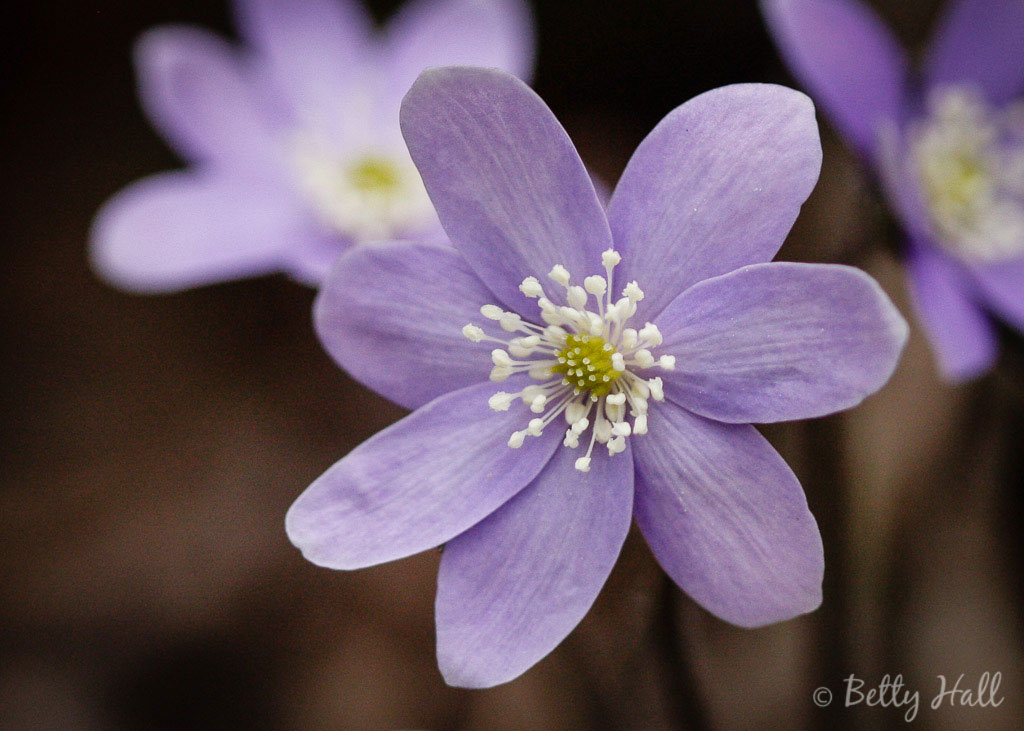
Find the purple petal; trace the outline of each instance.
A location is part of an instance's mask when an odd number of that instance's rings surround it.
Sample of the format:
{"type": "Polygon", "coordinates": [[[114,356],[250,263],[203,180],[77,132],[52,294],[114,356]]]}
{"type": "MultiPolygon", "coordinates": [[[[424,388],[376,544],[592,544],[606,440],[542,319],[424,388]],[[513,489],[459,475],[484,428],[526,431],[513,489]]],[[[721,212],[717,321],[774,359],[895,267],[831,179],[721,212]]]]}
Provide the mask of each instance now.
{"type": "Polygon", "coordinates": [[[338,258],[354,244],[349,237],[325,231],[321,226],[311,226],[314,230],[302,240],[302,244],[290,248],[284,252],[283,269],[294,279],[309,286],[319,288],[326,282],[338,258]]]}
{"type": "Polygon", "coordinates": [[[544,277],[556,263],[567,266],[577,279],[600,270],[600,252],[612,246],[607,222],[590,177],[563,128],[543,101],[525,83],[502,71],[448,66],[426,71],[420,76],[403,102],[401,120],[403,134],[448,236],[480,278],[508,308],[534,313],[536,308],[517,288],[526,276],[544,277]]]}
{"type": "Polygon", "coordinates": [[[856,0],[761,0],[762,9],[773,37],[793,74],[821,104],[840,131],[865,155],[872,156],[876,145],[878,124],[882,121],[902,120],[907,105],[908,66],[905,54],[889,30],[870,7],[856,0]]]}
{"type": "Polygon", "coordinates": [[[1019,330],[1024,331],[1024,259],[1018,259],[975,268],[973,277],[988,306],[997,314],[1019,330]]]}
{"type": "Polygon", "coordinates": [[[226,42],[201,29],[168,26],[150,30],[141,36],[135,45],[135,59],[141,103],[152,123],[183,157],[191,161],[211,161],[228,164],[265,165],[271,160],[271,150],[275,149],[271,124],[262,106],[252,78],[226,42]]]}
{"type": "Polygon", "coordinates": [[[279,91],[287,96],[307,122],[334,126],[352,115],[354,82],[359,78],[362,64],[373,63],[373,22],[361,3],[354,0],[236,0],[236,15],[243,34],[268,62],[279,91]]]}
{"type": "Polygon", "coordinates": [[[364,442],[317,479],[294,503],[285,518],[288,536],[310,562],[330,568],[356,569],[408,556],[440,545],[463,532],[493,512],[537,476],[561,442],[560,430],[548,429],[539,437],[528,437],[521,448],[513,449],[506,445],[511,433],[526,426],[522,411],[499,412],[489,409],[488,399],[497,389],[494,384],[484,383],[442,396],[364,442]]]}
{"type": "Polygon", "coordinates": [[[636,279],[647,296],[640,304],[637,317],[651,319],[693,283],[751,264],[768,261],[775,255],[816,182],[821,165],[821,149],[812,104],[804,94],[776,85],[745,84],[725,87],[702,94],[672,111],[647,137],[633,155],[613,194],[608,215],[616,245],[624,260],[615,277],[621,284],[636,279]]]}
{"type": "Polygon", "coordinates": [[[280,267],[283,250],[294,242],[301,227],[301,216],[289,198],[275,186],[250,177],[213,175],[209,173],[175,172],[154,176],[130,185],[107,202],[98,213],[91,232],[91,255],[94,267],[111,283],[128,290],[149,293],[181,290],[198,285],[275,271],[280,267]]]}
{"type": "Polygon", "coordinates": [[[398,114],[401,101],[421,72],[430,67],[464,65],[500,69],[527,81],[532,77],[535,41],[530,7],[522,0],[411,0],[404,4],[387,26],[384,37],[387,91],[394,103],[385,110],[389,116],[398,114]]]}
{"type": "Polygon", "coordinates": [[[1019,0],[951,0],[940,19],[925,64],[926,81],[930,86],[963,83],[979,84],[992,103],[1003,104],[1024,93],[1024,3],[1019,0]]]}
{"type": "Polygon", "coordinates": [[[493,296],[479,281],[455,250],[446,246],[415,243],[360,245],[341,257],[315,303],[315,327],[325,348],[349,374],[384,396],[408,408],[416,408],[445,393],[488,380],[491,364],[490,353],[497,345],[486,342],[473,343],[462,335],[462,327],[469,323],[490,324],[480,314],[480,305],[491,303],[493,296]]]}
{"type": "Polygon", "coordinates": [[[769,422],[816,417],[854,406],[883,385],[892,374],[907,336],[907,324],[874,279],[853,267],[820,264],[770,263],[753,265],[695,285],[673,301],[656,321],[666,340],[658,351],[676,356],[676,370],[661,373],[669,397],[686,408],[708,418],[731,423],[769,422]]]}
{"type": "Polygon", "coordinates": [[[649,418],[650,434],[632,440],[637,471],[635,517],[661,566],[686,593],[713,614],[736,625],[751,627],[781,621],[812,610],[820,605],[823,570],[823,549],[817,526],[794,474],[766,440],[751,426],[711,422],[667,403],[651,408],[649,418]]]}
{"type": "Polygon", "coordinates": [[[975,300],[976,294],[962,265],[951,260],[931,243],[911,243],[907,254],[906,268],[911,299],[923,327],[932,345],[940,371],[947,380],[958,382],[969,380],[988,370],[993,364],[997,356],[998,344],[989,319],[975,300]]]}
{"type": "Polygon", "coordinates": [[[439,668],[450,685],[477,688],[488,687],[513,680],[553,650],[585,616],[611,571],[630,527],[633,496],[633,463],[629,451],[610,457],[602,449],[595,452],[590,473],[575,471],[574,462],[582,453],[562,447],[534,481],[492,515],[446,545],[439,572],[436,613],[439,668]]]}

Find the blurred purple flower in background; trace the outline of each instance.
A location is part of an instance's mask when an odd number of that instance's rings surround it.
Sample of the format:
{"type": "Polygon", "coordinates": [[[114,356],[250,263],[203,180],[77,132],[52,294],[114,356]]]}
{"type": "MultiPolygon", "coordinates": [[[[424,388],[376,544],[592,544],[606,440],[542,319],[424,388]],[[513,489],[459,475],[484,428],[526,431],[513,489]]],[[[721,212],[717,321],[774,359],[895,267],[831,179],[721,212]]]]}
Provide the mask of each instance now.
{"type": "Polygon", "coordinates": [[[397,119],[402,98],[423,68],[462,62],[497,67],[528,78],[533,62],[533,36],[528,6],[521,0],[411,0],[379,34],[362,7],[352,0],[237,0],[236,17],[247,48],[240,50],[198,27],[164,27],[151,30],[138,41],[135,54],[141,103],[152,122],[190,166],[187,170],[156,175],[131,185],[105,204],[94,224],[91,241],[93,266],[109,281],[126,289],[143,292],[169,291],[280,270],[314,286],[323,281],[336,257],[352,244],[398,237],[444,235],[402,140],[397,119]]]}
{"type": "Polygon", "coordinates": [[[853,146],[873,165],[907,234],[906,259],[911,294],[944,376],[957,382],[987,371],[997,357],[998,343],[989,312],[1024,331],[1024,22],[1024,0],[958,0],[947,6],[925,56],[920,79],[910,72],[903,50],[871,9],[855,0],[761,0],[769,26],[794,74],[809,88],[853,146]]]}
{"type": "Polygon", "coordinates": [[[486,687],[514,679],[551,651],[587,613],[616,561],[634,515],[660,564],[689,595],[715,615],[741,626],[757,626],[790,618],[819,606],[823,567],[822,542],[796,476],[751,424],[823,415],[855,405],[889,379],[906,336],[906,324],[873,279],[851,267],[770,262],[818,178],[821,153],[812,105],[805,95],[773,85],[737,85],[702,94],[669,114],[636,150],[605,211],[569,138],[545,104],[524,83],[496,70],[445,67],[422,74],[402,104],[402,132],[454,248],[427,243],[382,243],[353,249],[341,258],[316,301],[316,327],[325,346],[354,377],[415,412],[362,444],[315,481],[287,514],[287,534],[311,562],[333,568],[355,570],[443,545],[436,605],[438,664],[450,685],[486,687]]]}

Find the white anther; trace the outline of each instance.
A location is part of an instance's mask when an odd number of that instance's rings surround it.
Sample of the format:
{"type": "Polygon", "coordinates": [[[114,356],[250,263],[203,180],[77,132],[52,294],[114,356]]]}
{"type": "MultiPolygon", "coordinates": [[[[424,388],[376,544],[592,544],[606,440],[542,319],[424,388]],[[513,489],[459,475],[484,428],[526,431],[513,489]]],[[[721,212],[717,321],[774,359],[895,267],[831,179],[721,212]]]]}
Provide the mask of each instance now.
{"type": "Polygon", "coordinates": [[[589,425],[589,420],[585,417],[579,419],[572,424],[571,431],[577,434],[582,434],[586,430],[589,425]]]}
{"type": "Polygon", "coordinates": [[[509,342],[508,351],[513,357],[520,359],[528,357],[533,352],[533,348],[525,347],[518,341],[509,342]]]}
{"type": "Polygon", "coordinates": [[[511,368],[504,366],[495,366],[491,371],[489,377],[492,382],[502,382],[506,380],[511,376],[513,372],[511,368]]]}
{"type": "Polygon", "coordinates": [[[578,435],[571,430],[567,430],[565,436],[563,440],[563,446],[570,448],[577,448],[579,445],[579,440],[578,435]]]}
{"type": "Polygon", "coordinates": [[[625,438],[622,436],[618,436],[608,441],[607,446],[609,455],[612,456],[625,450],[625,438]]]}
{"type": "Polygon", "coordinates": [[[468,339],[473,342],[480,342],[485,336],[483,329],[478,326],[471,324],[467,324],[462,329],[462,334],[468,339]]]}
{"type": "Polygon", "coordinates": [[[626,395],[623,393],[617,393],[608,395],[606,399],[608,403],[616,406],[620,406],[624,404],[626,400],[626,395]]]}
{"type": "Polygon", "coordinates": [[[636,352],[634,356],[637,363],[640,368],[649,368],[653,366],[656,361],[650,351],[646,349],[641,349],[636,352]]]}
{"type": "Polygon", "coordinates": [[[536,277],[532,276],[525,278],[519,287],[520,291],[526,296],[532,298],[540,297],[543,293],[543,289],[536,277]]]}
{"type": "Polygon", "coordinates": [[[586,416],[588,409],[586,405],[577,401],[575,401],[568,404],[564,413],[567,423],[574,424],[582,419],[586,416]]]}
{"type": "Polygon", "coordinates": [[[656,401],[660,401],[664,400],[664,396],[663,383],[661,377],[656,377],[648,380],[647,383],[650,389],[652,399],[656,401]]]}
{"type": "Polygon", "coordinates": [[[491,409],[497,411],[504,411],[509,410],[515,395],[505,392],[500,391],[489,397],[488,404],[491,409]]]}
{"type": "Polygon", "coordinates": [[[632,431],[630,424],[625,421],[619,421],[614,423],[612,429],[613,434],[620,437],[626,437],[630,435],[632,431]]]}
{"type": "Polygon", "coordinates": [[[543,413],[547,401],[547,397],[543,395],[538,395],[533,399],[531,404],[530,409],[533,413],[543,413]]]}
{"type": "Polygon", "coordinates": [[[602,253],[602,265],[606,268],[613,268],[621,262],[621,255],[613,249],[608,249],[602,253]]]}
{"type": "Polygon", "coordinates": [[[623,296],[627,298],[632,302],[638,302],[644,299],[645,294],[635,280],[627,284],[623,291],[623,296]]]}
{"type": "Polygon", "coordinates": [[[544,329],[544,337],[550,341],[557,343],[563,343],[567,335],[567,331],[563,328],[557,325],[550,325],[544,329]]]}
{"type": "Polygon", "coordinates": [[[584,288],[591,294],[597,297],[604,295],[607,289],[607,283],[604,277],[597,275],[593,275],[585,278],[584,283],[584,288]]]}
{"type": "Polygon", "coordinates": [[[504,312],[499,321],[501,328],[507,332],[514,332],[518,329],[522,319],[518,314],[511,312],[504,312]]]}
{"type": "Polygon", "coordinates": [[[614,305],[612,309],[613,310],[612,317],[621,322],[627,321],[635,311],[635,305],[629,298],[623,297],[618,300],[614,305]]]}
{"type": "Polygon", "coordinates": [[[632,433],[635,435],[645,435],[648,431],[647,417],[646,414],[638,414],[634,419],[632,427],[632,433]]]}
{"type": "Polygon", "coordinates": [[[495,366],[504,367],[512,367],[513,362],[507,351],[500,349],[494,349],[491,353],[492,362],[495,366]]]}
{"type": "Polygon", "coordinates": [[[516,449],[522,446],[525,440],[526,432],[524,431],[515,431],[508,440],[508,446],[512,448],[516,449]]]}
{"type": "Polygon", "coordinates": [[[667,370],[675,370],[676,361],[676,357],[671,355],[661,355],[658,361],[658,364],[662,369],[667,370]]]}
{"type": "Polygon", "coordinates": [[[529,421],[527,428],[528,433],[533,436],[541,436],[544,425],[544,421],[540,418],[534,418],[529,421]]]}
{"type": "Polygon", "coordinates": [[[555,265],[551,270],[548,275],[555,282],[564,286],[567,285],[570,280],[570,275],[567,269],[561,265],[555,265]]]}
{"type": "Polygon", "coordinates": [[[575,469],[585,473],[590,471],[591,458],[587,457],[579,457],[575,462],[575,469]]]}
{"type": "Polygon", "coordinates": [[[588,297],[586,290],[582,287],[576,285],[568,288],[567,293],[567,300],[570,306],[578,310],[582,310],[585,307],[588,297]]]}
{"type": "Polygon", "coordinates": [[[550,378],[552,374],[551,371],[551,365],[548,363],[541,363],[531,367],[528,371],[529,377],[535,380],[546,380],[550,378]]]}
{"type": "Polygon", "coordinates": [[[612,354],[611,359],[613,369],[619,372],[624,372],[626,368],[625,364],[624,359],[621,353],[617,352],[612,354]]]}
{"type": "Polygon", "coordinates": [[[500,320],[504,312],[501,308],[495,305],[490,304],[486,305],[483,305],[480,309],[481,314],[486,318],[494,321],[500,320]]]}
{"type": "Polygon", "coordinates": [[[638,344],[638,332],[632,328],[625,328],[622,332],[620,343],[621,347],[625,350],[631,350],[638,344]]]}
{"type": "Polygon", "coordinates": [[[648,322],[639,332],[639,338],[647,342],[650,346],[655,347],[659,345],[663,342],[663,337],[656,325],[648,322]]]}

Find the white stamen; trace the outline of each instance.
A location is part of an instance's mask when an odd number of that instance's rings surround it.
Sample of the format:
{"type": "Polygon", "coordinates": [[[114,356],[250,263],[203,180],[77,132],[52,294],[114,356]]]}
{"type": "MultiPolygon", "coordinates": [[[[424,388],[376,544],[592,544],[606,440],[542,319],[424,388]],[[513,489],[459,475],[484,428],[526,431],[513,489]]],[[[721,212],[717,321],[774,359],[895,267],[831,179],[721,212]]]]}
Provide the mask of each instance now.
{"type": "Polygon", "coordinates": [[[551,270],[548,275],[555,282],[564,286],[567,285],[570,280],[570,274],[564,266],[560,265],[555,265],[551,270]]]}
{"type": "Polygon", "coordinates": [[[621,261],[621,255],[613,249],[609,249],[602,253],[602,265],[607,269],[615,268],[621,261]]]}
{"type": "Polygon", "coordinates": [[[497,321],[500,320],[504,312],[502,309],[494,305],[488,304],[482,306],[480,309],[481,314],[488,319],[497,321]]]}
{"type": "Polygon", "coordinates": [[[488,404],[491,409],[497,411],[505,411],[509,409],[515,396],[516,395],[505,392],[497,392],[488,399],[488,404]]]}
{"type": "Polygon", "coordinates": [[[576,460],[576,468],[586,473],[591,467],[594,445],[603,443],[612,457],[626,450],[626,439],[648,433],[648,398],[658,402],[665,397],[661,378],[645,380],[634,371],[658,365],[667,371],[675,367],[675,357],[666,353],[657,358],[650,350],[662,345],[663,337],[656,325],[647,322],[639,331],[626,325],[645,295],[635,281],[625,286],[620,299],[612,303],[612,271],[622,260],[612,249],[601,254],[606,276],[592,275],[584,277],[582,286],[570,284],[570,272],[560,264],[553,267],[548,276],[565,288],[564,305],[546,298],[536,277],[526,277],[519,287],[523,294],[536,300],[544,327],[493,304],[481,307],[481,314],[516,336],[505,339],[488,336],[483,329],[471,324],[463,327],[463,335],[474,342],[489,341],[503,346],[491,350],[491,380],[501,382],[516,374],[528,373],[534,382],[515,393],[495,392],[487,403],[494,410],[507,411],[519,400],[536,416],[509,437],[509,447],[519,448],[528,436],[539,437],[554,420],[563,418],[568,426],[561,440],[565,448],[579,449],[584,433],[591,431],[587,453],[576,460]]]}
{"type": "Polygon", "coordinates": [[[584,283],[584,287],[587,292],[597,297],[603,296],[607,289],[607,283],[604,277],[597,275],[593,275],[585,278],[584,283]]]}
{"type": "Polygon", "coordinates": [[[531,276],[524,279],[519,288],[524,295],[531,298],[537,298],[543,295],[543,289],[536,277],[531,276]]]}
{"type": "Polygon", "coordinates": [[[581,310],[585,307],[588,297],[587,292],[583,287],[577,286],[570,286],[567,291],[567,299],[569,303],[569,306],[576,310],[581,310]]]}

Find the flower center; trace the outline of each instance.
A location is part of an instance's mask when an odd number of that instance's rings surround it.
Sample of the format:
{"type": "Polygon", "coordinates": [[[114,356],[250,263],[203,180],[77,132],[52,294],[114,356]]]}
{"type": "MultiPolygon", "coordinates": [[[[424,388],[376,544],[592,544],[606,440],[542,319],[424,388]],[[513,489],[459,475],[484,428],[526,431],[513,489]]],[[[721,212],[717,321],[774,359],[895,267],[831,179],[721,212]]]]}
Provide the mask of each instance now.
{"type": "Polygon", "coordinates": [[[418,172],[405,151],[366,150],[350,156],[341,156],[326,143],[310,135],[297,138],[291,159],[299,187],[306,196],[319,219],[328,228],[359,243],[396,237],[428,227],[434,220],[433,209],[418,172]]]}
{"type": "Polygon", "coordinates": [[[978,261],[995,261],[1024,255],[1024,105],[1018,104],[1002,110],[993,110],[974,88],[955,86],[935,90],[929,100],[929,116],[911,129],[910,148],[920,179],[930,218],[940,243],[961,258],[978,261]]]}
{"type": "Polygon", "coordinates": [[[602,337],[583,334],[567,335],[565,348],[558,352],[558,364],[551,369],[553,374],[561,374],[578,393],[587,391],[596,396],[604,396],[610,391],[614,381],[622,375],[614,369],[612,356],[617,352],[612,344],[607,342],[602,337]]]}
{"type": "Polygon", "coordinates": [[[657,367],[668,371],[675,368],[675,357],[667,354],[656,359],[650,349],[663,343],[658,327],[648,322],[639,330],[626,326],[645,294],[634,281],[623,289],[621,298],[613,302],[612,293],[613,269],[622,261],[618,253],[610,249],[601,255],[606,275],[586,276],[582,286],[571,284],[571,276],[564,266],[556,265],[547,276],[565,290],[562,305],[547,296],[537,277],[526,277],[519,289],[528,297],[537,299],[544,327],[523,320],[520,315],[490,304],[481,307],[481,314],[514,336],[507,340],[490,336],[478,325],[467,324],[461,332],[473,342],[490,341],[505,346],[492,351],[491,381],[502,382],[517,373],[526,373],[537,382],[516,393],[496,392],[488,401],[492,409],[505,411],[518,399],[538,417],[530,419],[525,429],[512,433],[508,446],[518,449],[528,436],[538,436],[561,416],[567,425],[562,445],[576,450],[589,430],[589,447],[574,465],[579,471],[589,472],[594,445],[604,444],[611,456],[624,451],[626,438],[647,433],[647,415],[649,400],[664,400],[663,385],[659,377],[645,379],[634,372],[657,367]],[[587,307],[592,296],[596,307],[587,307]]]}
{"type": "Polygon", "coordinates": [[[400,184],[401,180],[399,172],[393,162],[385,158],[372,156],[368,156],[356,162],[349,170],[350,179],[355,188],[367,194],[382,195],[391,195],[400,184]]]}

